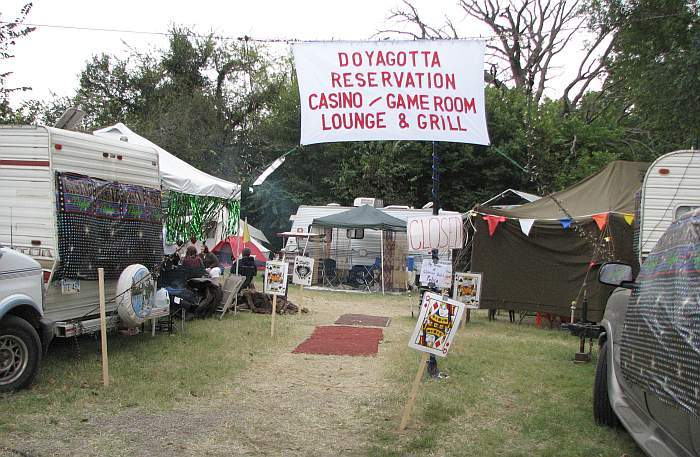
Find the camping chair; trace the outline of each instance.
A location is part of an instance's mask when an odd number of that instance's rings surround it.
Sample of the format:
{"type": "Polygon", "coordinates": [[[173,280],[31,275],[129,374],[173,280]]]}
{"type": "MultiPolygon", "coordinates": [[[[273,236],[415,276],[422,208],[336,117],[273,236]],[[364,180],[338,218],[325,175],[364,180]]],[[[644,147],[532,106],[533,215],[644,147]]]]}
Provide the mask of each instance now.
{"type": "Polygon", "coordinates": [[[368,267],[366,267],[359,277],[360,281],[364,288],[366,288],[368,292],[371,292],[371,288],[377,283],[377,279],[375,276],[375,272],[379,270],[381,265],[381,258],[375,259],[375,263],[368,267]]]}
{"type": "Polygon", "coordinates": [[[244,276],[232,274],[225,280],[223,287],[223,296],[222,300],[224,304],[222,308],[216,310],[221,312],[219,319],[221,320],[237,296],[246,280],[244,276]]]}
{"type": "Polygon", "coordinates": [[[337,275],[336,266],[336,261],[332,259],[327,258],[322,260],[322,269],[323,285],[328,284],[329,287],[333,287],[338,286],[340,282],[337,275]]]}

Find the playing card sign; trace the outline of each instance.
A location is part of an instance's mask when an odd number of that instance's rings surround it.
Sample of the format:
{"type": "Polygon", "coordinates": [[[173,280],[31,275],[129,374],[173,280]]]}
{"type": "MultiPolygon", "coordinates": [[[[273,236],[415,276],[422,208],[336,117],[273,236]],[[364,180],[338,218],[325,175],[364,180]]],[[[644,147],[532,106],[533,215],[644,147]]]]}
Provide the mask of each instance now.
{"type": "Polygon", "coordinates": [[[455,272],[454,277],[454,289],[453,298],[456,300],[465,304],[467,308],[474,309],[478,309],[480,305],[480,300],[482,276],[482,273],[471,273],[455,272]]]}
{"type": "Polygon", "coordinates": [[[287,263],[283,261],[267,261],[266,265],[264,281],[264,291],[269,294],[281,296],[285,295],[287,283],[287,263]]]}
{"type": "Polygon", "coordinates": [[[462,317],[465,308],[464,304],[437,294],[428,292],[424,294],[417,323],[409,342],[409,347],[443,357],[447,355],[462,317]]]}
{"type": "Polygon", "coordinates": [[[297,256],[295,258],[293,273],[292,276],[292,283],[305,286],[310,286],[312,282],[313,271],[314,263],[314,259],[309,257],[297,256]]]}

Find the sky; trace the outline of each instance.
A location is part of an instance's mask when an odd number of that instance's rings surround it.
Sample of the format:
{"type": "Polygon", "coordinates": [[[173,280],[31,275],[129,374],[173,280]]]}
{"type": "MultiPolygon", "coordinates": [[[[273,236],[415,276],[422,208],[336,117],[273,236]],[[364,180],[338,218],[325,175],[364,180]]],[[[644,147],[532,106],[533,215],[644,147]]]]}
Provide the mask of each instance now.
{"type": "MultiPolygon", "coordinates": [[[[125,56],[134,48],[140,51],[163,49],[167,43],[167,37],[157,34],[167,32],[172,25],[184,25],[199,33],[234,37],[249,36],[256,39],[337,40],[370,40],[379,29],[409,27],[387,21],[390,12],[401,4],[401,0],[354,0],[350,1],[328,0],[231,0],[225,1],[203,0],[122,0],[115,2],[100,0],[33,0],[33,6],[26,24],[44,24],[27,37],[18,40],[13,50],[15,58],[0,63],[0,72],[13,71],[7,82],[9,86],[30,86],[31,91],[14,94],[11,100],[14,107],[28,99],[46,100],[53,94],[72,97],[78,85],[79,74],[91,56],[103,53],[125,56]],[[121,32],[70,29],[55,26],[121,30],[121,32]],[[127,33],[125,30],[156,33],[127,33]]],[[[423,20],[432,25],[442,25],[445,17],[451,18],[462,36],[490,36],[491,32],[475,19],[467,17],[457,5],[457,0],[414,0],[423,20]]],[[[567,72],[573,72],[576,66],[564,60],[552,72],[564,76],[552,81],[549,95],[556,95],[566,83],[567,72]]],[[[0,20],[14,20],[21,7],[29,0],[0,0],[0,20]]],[[[580,54],[573,49],[563,57],[573,63],[580,54]]],[[[579,40],[577,47],[583,47],[583,40],[579,40]]]]}
{"type": "MultiPolygon", "coordinates": [[[[216,35],[238,37],[246,35],[257,39],[342,40],[367,40],[380,29],[390,27],[386,19],[400,0],[296,0],[198,1],[124,0],[115,2],[76,0],[33,0],[34,4],[26,23],[155,32],[167,32],[171,24],[185,25],[200,33],[213,31],[216,35]]],[[[12,101],[15,106],[23,99],[44,99],[54,93],[60,96],[73,94],[78,85],[78,75],[92,55],[103,53],[126,55],[130,47],[141,50],[163,48],[167,40],[165,36],[119,32],[105,32],[46,27],[40,27],[26,38],[18,40],[14,50],[16,57],[3,65],[0,71],[14,71],[8,80],[8,86],[26,85],[32,87],[32,91],[15,95],[12,101]]],[[[447,15],[463,25],[472,19],[465,19],[454,0],[419,0],[414,3],[422,10],[426,21],[438,23],[447,15]]],[[[1,20],[13,19],[27,0],[1,0],[0,5],[1,20]]],[[[473,23],[471,28],[487,32],[479,23],[473,23]]]]}

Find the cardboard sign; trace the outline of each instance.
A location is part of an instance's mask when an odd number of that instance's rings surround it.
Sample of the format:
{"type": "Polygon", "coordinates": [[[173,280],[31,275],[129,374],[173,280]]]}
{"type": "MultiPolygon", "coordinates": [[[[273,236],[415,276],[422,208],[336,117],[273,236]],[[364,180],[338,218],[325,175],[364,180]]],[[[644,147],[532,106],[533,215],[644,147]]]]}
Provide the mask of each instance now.
{"type": "Polygon", "coordinates": [[[435,249],[441,250],[452,249],[459,249],[463,247],[463,221],[461,215],[431,215],[433,216],[410,217],[407,220],[407,243],[409,252],[414,253],[423,253],[435,249]]]}
{"type": "Polygon", "coordinates": [[[264,280],[264,291],[269,294],[281,296],[285,295],[287,284],[287,263],[283,261],[267,261],[266,266],[264,280]]]}
{"type": "Polygon", "coordinates": [[[465,308],[464,304],[434,293],[425,293],[422,300],[420,313],[409,343],[409,347],[445,358],[449,350],[460,322],[465,308]]]}
{"type": "Polygon", "coordinates": [[[465,304],[466,307],[472,309],[478,309],[480,306],[480,301],[482,274],[480,273],[455,272],[454,277],[454,287],[453,298],[458,301],[465,304]]]}
{"type": "Polygon", "coordinates": [[[292,277],[292,283],[305,286],[310,286],[312,282],[314,263],[314,259],[309,257],[297,256],[295,258],[292,277]]]}
{"type": "Polygon", "coordinates": [[[420,277],[420,285],[442,288],[450,288],[452,284],[452,264],[440,263],[435,264],[431,259],[424,259],[421,264],[420,277]]]}
{"type": "Polygon", "coordinates": [[[485,42],[481,40],[412,40],[408,41],[341,41],[294,43],[293,51],[299,86],[301,106],[301,144],[347,141],[411,140],[446,141],[489,145],[485,114],[484,79],[484,60],[485,42]]]}

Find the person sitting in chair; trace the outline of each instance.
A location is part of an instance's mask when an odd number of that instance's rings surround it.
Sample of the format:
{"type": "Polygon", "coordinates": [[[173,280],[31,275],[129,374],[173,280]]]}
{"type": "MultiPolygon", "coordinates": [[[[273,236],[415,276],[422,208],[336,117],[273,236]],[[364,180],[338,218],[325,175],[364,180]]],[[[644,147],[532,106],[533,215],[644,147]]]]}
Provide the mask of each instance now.
{"type": "Polygon", "coordinates": [[[222,271],[221,267],[219,265],[219,260],[215,253],[208,252],[205,256],[204,260],[205,270],[209,276],[214,282],[219,283],[219,278],[221,277],[222,271]]]}
{"type": "Polygon", "coordinates": [[[255,288],[252,281],[253,277],[257,275],[257,268],[255,258],[251,254],[251,250],[245,247],[242,251],[242,258],[238,259],[231,267],[231,273],[236,274],[236,266],[238,266],[238,274],[247,277],[241,289],[250,288],[255,288]]]}

